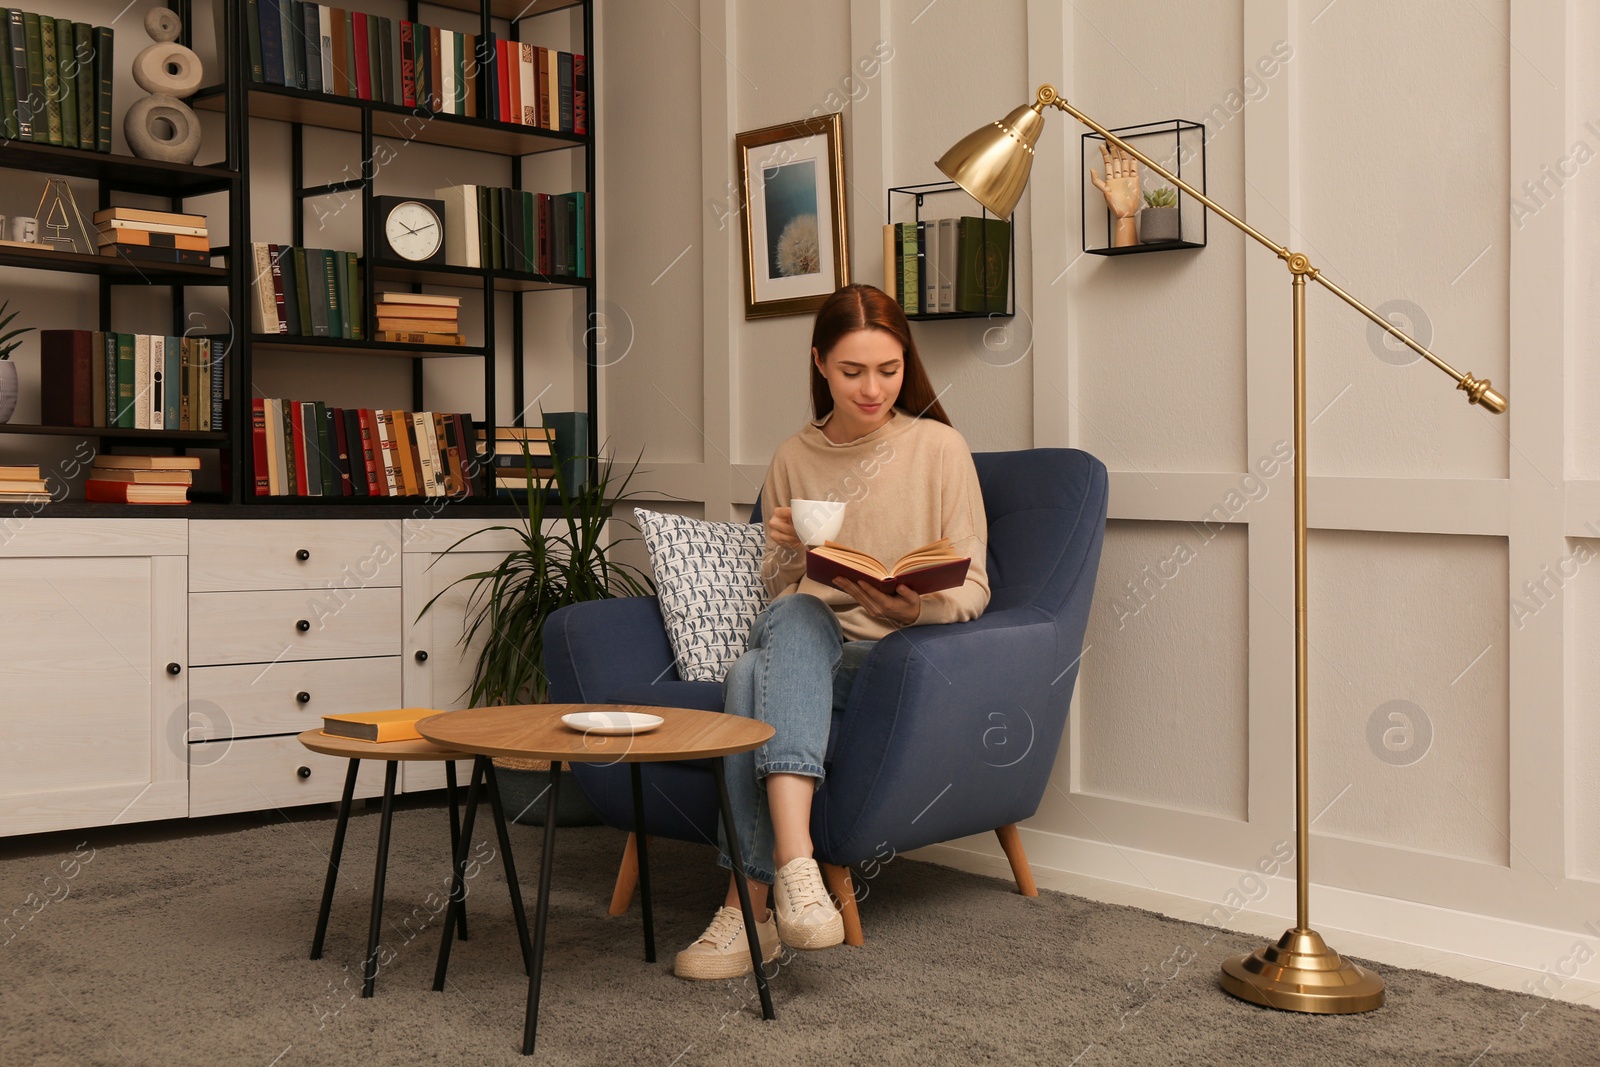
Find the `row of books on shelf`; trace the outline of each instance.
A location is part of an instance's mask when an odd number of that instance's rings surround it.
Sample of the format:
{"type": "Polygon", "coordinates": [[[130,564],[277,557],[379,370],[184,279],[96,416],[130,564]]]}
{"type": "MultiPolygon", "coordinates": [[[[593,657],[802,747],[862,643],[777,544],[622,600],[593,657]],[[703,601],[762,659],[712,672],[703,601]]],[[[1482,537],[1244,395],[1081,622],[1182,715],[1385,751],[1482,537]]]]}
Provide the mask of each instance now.
{"type": "Polygon", "coordinates": [[[323,402],[267,398],[252,399],[252,430],[254,489],[256,496],[348,497],[471,496],[476,494],[470,415],[384,409],[330,407],[323,402]]]}
{"type": "Polygon", "coordinates": [[[497,37],[490,38],[361,12],[293,0],[248,0],[246,26],[254,82],[468,117],[476,117],[582,135],[587,133],[587,57],[497,37]]]}
{"type": "Polygon", "coordinates": [[[126,207],[110,207],[93,213],[96,246],[100,254],[147,262],[209,265],[211,253],[207,217],[199,215],[126,207]]]}
{"type": "Polygon", "coordinates": [[[0,64],[0,127],[6,139],[106,152],[111,151],[113,29],[12,8],[0,8],[0,24],[6,26],[9,64],[0,64]]]}
{"type": "MultiPolygon", "coordinates": [[[[84,499],[96,502],[176,504],[188,504],[188,491],[200,462],[197,457],[98,454],[93,460],[84,483],[84,499]]],[[[37,464],[0,466],[0,506],[15,503],[49,503],[53,498],[37,464]]]]}
{"type": "Polygon", "coordinates": [[[588,197],[584,191],[548,194],[462,183],[435,191],[435,196],[445,203],[445,259],[449,264],[561,276],[590,277],[589,251],[592,222],[588,197]]]}
{"type": "Polygon", "coordinates": [[[40,415],[44,425],[192,431],[221,430],[223,425],[224,374],[221,357],[223,341],[200,337],[75,330],[40,330],[40,415]]]}
{"type": "Polygon", "coordinates": [[[884,291],[896,297],[907,314],[990,313],[1007,311],[1011,236],[1009,221],[995,218],[967,216],[885,224],[883,228],[884,268],[884,291]]]}
{"type": "Polygon", "coordinates": [[[360,256],[353,252],[254,242],[252,246],[253,281],[250,316],[253,333],[363,340],[362,283],[364,266],[360,256]]]}

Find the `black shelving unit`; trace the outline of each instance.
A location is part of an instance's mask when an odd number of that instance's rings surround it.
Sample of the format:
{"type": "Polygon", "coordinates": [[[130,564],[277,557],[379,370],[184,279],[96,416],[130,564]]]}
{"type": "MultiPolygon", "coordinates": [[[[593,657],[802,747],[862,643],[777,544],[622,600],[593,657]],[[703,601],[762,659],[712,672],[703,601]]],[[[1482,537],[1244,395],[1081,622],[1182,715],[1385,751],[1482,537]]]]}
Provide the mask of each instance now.
{"type": "MultiPolygon", "coordinates": [[[[946,181],[888,188],[887,193],[888,202],[887,216],[891,222],[895,221],[895,199],[897,195],[910,200],[913,223],[921,223],[923,210],[928,198],[958,194],[970,215],[972,208],[976,207],[978,217],[986,221],[995,217],[973,199],[955,182],[946,181]]],[[[934,313],[920,312],[906,314],[909,321],[937,321],[961,319],[981,319],[1012,318],[1015,314],[1016,256],[1014,224],[1009,220],[1003,220],[1007,228],[1009,261],[1005,307],[1001,309],[978,311],[961,311],[934,313]]],[[[889,293],[899,301],[900,293],[889,293]]]]}
{"type": "MultiPolygon", "coordinates": [[[[1180,233],[1198,234],[1198,238],[1138,243],[1124,246],[1111,245],[1111,236],[1115,221],[1100,191],[1092,184],[1089,171],[1103,167],[1100,148],[1108,143],[1102,135],[1091,131],[1080,136],[1083,193],[1082,216],[1082,251],[1106,257],[1206,247],[1208,213],[1203,205],[1174,187],[1181,224],[1180,233]]],[[[1110,129],[1115,134],[1165,166],[1201,192],[1206,192],[1205,127],[1202,123],[1172,119],[1110,129]]],[[[1141,166],[1141,195],[1152,191],[1147,183],[1164,181],[1141,166]]]]}

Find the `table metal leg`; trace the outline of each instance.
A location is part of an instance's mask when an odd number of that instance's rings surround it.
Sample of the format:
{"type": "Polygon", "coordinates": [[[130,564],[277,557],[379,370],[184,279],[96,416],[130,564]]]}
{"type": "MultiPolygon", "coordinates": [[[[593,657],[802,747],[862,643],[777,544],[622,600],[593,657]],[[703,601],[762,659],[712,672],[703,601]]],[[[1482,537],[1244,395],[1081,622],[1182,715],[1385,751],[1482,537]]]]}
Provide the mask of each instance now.
{"type": "Polygon", "coordinates": [[[555,822],[554,814],[558,809],[562,762],[552,759],[550,770],[550,785],[547,803],[542,856],[533,940],[533,958],[530,976],[522,1052],[526,1056],[534,1051],[536,1038],[540,991],[545,944],[554,850],[555,822]]]}
{"type": "Polygon", "coordinates": [[[451,945],[459,912],[463,907],[466,893],[465,872],[468,862],[468,853],[480,791],[489,757],[480,755],[475,758],[473,772],[470,779],[466,809],[463,818],[460,841],[453,862],[450,902],[446,909],[446,915],[433,986],[434,991],[444,990],[451,945]]]}
{"type": "Polygon", "coordinates": [[[734,824],[724,769],[725,757],[712,759],[712,763],[723,823],[754,970],[764,1019],[773,1020],[775,1016],[764,970],[764,963],[737,835],[734,824]]]}
{"type": "Polygon", "coordinates": [[[656,961],[646,833],[645,828],[641,764],[633,761],[630,765],[635,825],[635,847],[638,870],[638,882],[641,898],[646,962],[652,963],[656,961]]]}
{"type": "Polygon", "coordinates": [[[531,974],[532,968],[532,951],[522,895],[512,856],[510,839],[499,793],[496,771],[491,760],[487,768],[486,782],[500,846],[513,912],[522,950],[525,972],[531,974]]]}
{"type": "Polygon", "coordinates": [[[359,759],[350,759],[338,814],[335,833],[326,874],[325,885],[310,955],[312,960],[321,959],[339,867],[359,766],[359,759]]]}
{"type": "MultiPolygon", "coordinates": [[[[450,824],[451,856],[453,860],[459,847],[460,836],[459,829],[459,818],[460,814],[458,804],[457,778],[454,760],[446,760],[445,765],[447,797],[450,810],[450,824]]],[[[468,939],[464,901],[459,917],[458,938],[463,941],[468,939]]]]}
{"type": "Polygon", "coordinates": [[[389,759],[386,763],[385,782],[369,929],[369,935],[362,998],[373,997],[378,968],[378,951],[380,940],[381,920],[392,820],[393,804],[399,761],[389,759]]]}

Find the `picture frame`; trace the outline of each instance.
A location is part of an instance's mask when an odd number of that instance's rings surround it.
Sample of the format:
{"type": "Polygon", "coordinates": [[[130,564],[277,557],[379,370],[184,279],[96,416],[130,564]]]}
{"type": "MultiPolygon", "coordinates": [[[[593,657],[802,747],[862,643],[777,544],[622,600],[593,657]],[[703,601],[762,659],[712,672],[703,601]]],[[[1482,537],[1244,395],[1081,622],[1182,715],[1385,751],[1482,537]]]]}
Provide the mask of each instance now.
{"type": "Polygon", "coordinates": [[[745,282],[745,315],[747,319],[805,313],[817,310],[831,293],[849,283],[849,253],[841,113],[834,113],[737,134],[736,157],[744,208],[742,215],[745,282]]]}

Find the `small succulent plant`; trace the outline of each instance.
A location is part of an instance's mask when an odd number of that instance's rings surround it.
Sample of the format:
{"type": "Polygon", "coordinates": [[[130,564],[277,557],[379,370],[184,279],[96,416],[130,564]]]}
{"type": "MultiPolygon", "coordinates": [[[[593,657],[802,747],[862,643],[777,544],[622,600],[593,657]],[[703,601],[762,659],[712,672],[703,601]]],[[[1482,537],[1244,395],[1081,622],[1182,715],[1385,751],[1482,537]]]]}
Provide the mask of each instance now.
{"type": "Polygon", "coordinates": [[[1171,208],[1177,205],[1176,191],[1168,187],[1163,187],[1144,194],[1144,199],[1147,205],[1152,208],[1171,208]]]}
{"type": "MultiPolygon", "coordinates": [[[[11,330],[0,336],[0,360],[7,360],[13,351],[20,346],[22,342],[14,339],[25,333],[33,330],[32,325],[11,330]]],[[[4,316],[0,321],[0,330],[4,330],[20,312],[13,312],[8,315],[4,314],[8,307],[10,301],[0,304],[0,315],[4,316]]]]}

